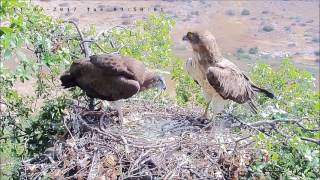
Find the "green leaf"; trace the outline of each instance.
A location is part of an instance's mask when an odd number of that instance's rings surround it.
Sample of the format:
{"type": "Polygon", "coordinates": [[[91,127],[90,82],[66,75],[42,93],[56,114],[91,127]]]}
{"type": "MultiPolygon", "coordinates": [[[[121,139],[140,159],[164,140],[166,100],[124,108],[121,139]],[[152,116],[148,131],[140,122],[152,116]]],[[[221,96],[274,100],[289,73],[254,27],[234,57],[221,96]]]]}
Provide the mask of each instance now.
{"type": "Polygon", "coordinates": [[[26,61],[27,59],[26,55],[21,51],[17,50],[16,53],[18,58],[22,61],[26,61]]]}
{"type": "Polygon", "coordinates": [[[12,51],[8,49],[5,49],[4,54],[4,59],[9,59],[11,56],[12,55],[12,51]]]}
{"type": "Polygon", "coordinates": [[[258,137],[259,140],[264,140],[265,139],[265,135],[263,133],[259,132],[258,137]]]}
{"type": "Polygon", "coordinates": [[[274,152],[272,152],[271,155],[271,160],[276,161],[280,160],[279,159],[279,157],[278,153],[274,152]]]}
{"type": "Polygon", "coordinates": [[[0,30],[6,34],[8,33],[12,33],[13,31],[13,29],[11,28],[2,26],[1,28],[0,26],[0,30]]]}

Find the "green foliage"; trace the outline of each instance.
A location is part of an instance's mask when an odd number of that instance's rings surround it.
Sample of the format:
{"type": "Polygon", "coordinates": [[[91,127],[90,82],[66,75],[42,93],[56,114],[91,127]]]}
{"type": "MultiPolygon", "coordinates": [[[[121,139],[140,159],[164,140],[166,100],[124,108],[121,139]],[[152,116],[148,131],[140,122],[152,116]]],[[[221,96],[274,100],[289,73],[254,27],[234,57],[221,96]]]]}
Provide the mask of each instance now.
{"type": "Polygon", "coordinates": [[[250,11],[247,9],[243,9],[241,13],[241,15],[247,16],[245,15],[250,15],[250,11]]]}
{"type": "Polygon", "coordinates": [[[270,32],[274,30],[274,27],[271,25],[266,25],[261,29],[266,32],[270,32]]]}
{"type": "Polygon", "coordinates": [[[53,144],[57,139],[57,137],[62,135],[65,131],[63,119],[63,110],[67,108],[71,104],[70,100],[67,99],[65,95],[63,95],[53,99],[49,99],[44,102],[44,105],[39,113],[38,117],[36,117],[34,121],[31,122],[29,127],[25,128],[26,133],[29,135],[28,140],[27,148],[28,152],[28,155],[33,155],[43,151],[47,148],[53,145],[53,144]]]}
{"type": "Polygon", "coordinates": [[[175,58],[174,61],[171,72],[172,79],[175,80],[176,84],[176,99],[179,105],[185,105],[188,103],[192,102],[196,102],[199,104],[204,105],[205,100],[201,92],[200,86],[196,84],[194,80],[189,76],[183,68],[182,60],[175,58]]]}
{"type": "Polygon", "coordinates": [[[8,167],[4,167],[3,170],[13,173],[19,164],[19,160],[28,156],[32,156],[41,152],[52,145],[58,138],[61,135],[65,132],[63,121],[62,119],[63,115],[62,111],[71,103],[65,96],[60,96],[56,98],[46,100],[38,115],[34,113],[29,104],[33,102],[30,97],[22,97],[15,91],[9,90],[4,98],[6,99],[8,104],[6,112],[0,117],[1,127],[0,135],[1,135],[0,145],[1,158],[9,160],[8,167]]]}
{"type": "Polygon", "coordinates": [[[257,54],[258,52],[258,47],[253,47],[255,48],[250,48],[249,50],[249,54],[257,54]]]}
{"type": "MultiPolygon", "coordinates": [[[[63,110],[69,106],[70,102],[68,99],[78,98],[83,95],[78,89],[74,90],[70,93],[61,92],[57,77],[61,74],[64,69],[69,66],[72,60],[85,57],[80,47],[80,41],[78,33],[72,24],[63,22],[52,18],[44,14],[43,10],[39,7],[23,1],[13,1],[5,0],[1,2],[1,20],[6,23],[0,28],[1,52],[5,57],[0,61],[0,82],[1,98],[1,127],[0,131],[1,135],[0,144],[1,159],[5,159],[9,166],[1,167],[6,173],[14,175],[19,165],[19,160],[28,156],[33,156],[44,151],[48,147],[52,145],[65,131],[63,121],[63,110]],[[19,80],[23,82],[31,79],[36,79],[35,97],[23,96],[13,89],[15,83],[19,80]],[[19,60],[19,65],[13,70],[7,69],[4,65],[5,61],[11,60],[13,56],[17,56],[19,60]],[[33,53],[34,57],[31,57],[23,53],[26,48],[33,53]],[[35,106],[40,99],[42,107],[35,106]]],[[[133,27],[120,27],[114,28],[100,36],[96,42],[88,44],[93,54],[98,54],[117,51],[122,54],[130,56],[141,60],[149,67],[153,68],[171,70],[170,66],[174,57],[171,52],[169,31],[174,24],[173,20],[164,15],[151,14],[144,20],[138,20],[133,27]]],[[[91,26],[83,32],[85,37],[97,37],[95,26],[91,26]]],[[[154,97],[155,92],[150,92],[147,96],[154,97]]]]}
{"type": "Polygon", "coordinates": [[[0,28],[1,47],[2,50],[6,50],[5,55],[6,58],[10,55],[10,51],[14,48],[19,47],[23,44],[24,40],[23,36],[21,33],[23,30],[24,26],[23,15],[20,8],[25,7],[26,4],[23,2],[15,0],[2,0],[0,4],[0,15],[2,24],[0,28]]]}
{"type": "Polygon", "coordinates": [[[74,30],[68,25],[63,25],[61,21],[52,19],[44,14],[43,10],[37,6],[32,5],[24,1],[4,0],[0,2],[1,23],[0,32],[0,48],[1,52],[0,71],[0,103],[1,107],[0,128],[0,157],[2,162],[7,165],[1,165],[1,170],[0,179],[2,179],[2,173],[14,175],[21,159],[41,152],[53,143],[57,136],[61,134],[64,126],[61,122],[62,115],[61,112],[68,105],[66,96],[59,96],[56,94],[58,86],[56,78],[69,63],[75,55],[80,55],[79,43],[73,40],[68,44],[69,35],[75,35],[74,30]],[[13,87],[17,81],[24,82],[31,79],[36,79],[36,84],[35,91],[36,97],[20,95],[13,87]],[[6,61],[11,61],[13,57],[18,57],[18,65],[12,70],[5,67],[6,61]],[[26,48],[33,53],[36,59],[32,58],[24,53],[26,48]],[[43,101],[43,107],[36,107],[38,101],[43,101]]]}
{"type": "MultiPolygon", "coordinates": [[[[63,111],[71,104],[70,99],[80,98],[82,92],[78,89],[65,93],[61,91],[57,77],[74,60],[85,56],[80,47],[79,36],[73,25],[46,16],[40,8],[23,1],[11,0],[1,0],[0,5],[0,12],[2,24],[0,28],[0,41],[1,54],[3,58],[0,62],[0,104],[6,108],[1,108],[0,127],[0,148],[1,158],[5,158],[9,165],[3,168],[8,172],[14,173],[18,166],[18,161],[27,156],[32,156],[42,152],[65,132],[63,121],[63,111]],[[35,97],[21,95],[13,88],[16,81],[25,81],[31,79],[36,79],[35,97]],[[19,64],[16,69],[10,70],[4,67],[4,62],[9,60],[14,56],[18,56],[19,64]],[[35,55],[37,59],[31,58],[23,53],[22,47],[28,47],[35,55]],[[43,101],[42,106],[35,108],[34,104],[41,99],[43,101]]],[[[176,83],[176,101],[182,105],[195,102],[201,104],[205,103],[200,88],[187,74],[183,68],[183,61],[172,54],[170,47],[171,40],[169,34],[171,27],[175,24],[174,20],[164,15],[151,14],[144,20],[138,20],[133,27],[115,27],[96,39],[98,34],[94,26],[90,26],[83,34],[87,37],[91,37],[96,42],[88,44],[93,54],[98,54],[117,51],[121,54],[130,56],[142,61],[150,68],[160,69],[171,72],[171,77],[176,83]]],[[[301,119],[306,116],[301,122],[307,128],[312,129],[319,128],[318,124],[320,105],[319,100],[320,94],[313,91],[313,78],[311,74],[295,67],[289,60],[284,60],[278,70],[274,70],[266,64],[259,64],[254,67],[250,76],[256,84],[271,90],[278,99],[270,100],[263,96],[259,96],[258,101],[261,111],[257,116],[243,110],[242,106],[235,106],[234,113],[242,117],[247,121],[256,121],[262,119],[281,119],[292,118],[301,119]]],[[[288,141],[278,133],[274,132],[270,138],[261,134],[257,136],[257,147],[267,149],[271,156],[271,160],[267,162],[257,161],[251,167],[251,173],[255,176],[264,176],[275,179],[296,177],[303,179],[319,177],[319,151],[314,143],[308,143],[302,138],[309,138],[320,139],[319,131],[311,132],[293,124],[285,124],[280,127],[283,132],[291,137],[288,141]]],[[[151,91],[140,96],[144,98],[153,98],[157,92],[151,91]]],[[[242,56],[246,55],[243,49],[239,49],[238,54],[242,56]]],[[[167,103],[163,98],[160,102],[167,103]]],[[[254,48],[251,53],[255,52],[254,48]]]]}
{"type": "MultiPolygon", "coordinates": [[[[299,69],[287,59],[282,61],[278,70],[273,70],[269,65],[263,64],[257,64],[253,69],[250,76],[255,83],[272,91],[277,98],[272,101],[261,95],[258,99],[261,111],[257,116],[243,117],[248,120],[255,121],[268,118],[273,119],[289,119],[299,120],[304,127],[303,128],[294,124],[289,124],[285,123],[277,127],[282,134],[277,132],[273,132],[270,137],[266,136],[262,133],[257,136],[257,148],[265,149],[269,152],[270,160],[266,162],[258,159],[251,167],[251,176],[262,177],[269,179],[314,179],[320,175],[319,166],[320,158],[320,152],[316,144],[303,140],[307,138],[319,139],[320,135],[319,131],[311,131],[307,129],[319,129],[319,94],[314,91],[313,77],[311,73],[299,69]]],[[[239,108],[239,113],[243,112],[239,108]]]]}
{"type": "MultiPolygon", "coordinates": [[[[144,20],[136,20],[134,28],[116,27],[107,34],[107,37],[97,42],[106,52],[113,52],[119,50],[120,54],[126,55],[140,60],[147,64],[147,66],[155,68],[164,68],[168,67],[171,63],[172,54],[170,47],[171,39],[169,33],[171,28],[175,22],[170,18],[164,15],[151,14],[144,20]]],[[[93,48],[95,53],[101,53],[101,50],[97,48],[93,48]]],[[[91,46],[95,46],[94,44],[91,46]]]]}
{"type": "Polygon", "coordinates": [[[245,50],[242,48],[238,48],[237,51],[238,54],[242,54],[245,53],[245,50]]]}
{"type": "MultiPolygon", "coordinates": [[[[200,88],[194,82],[182,67],[183,67],[183,62],[172,54],[170,46],[171,40],[169,32],[171,28],[175,23],[175,21],[165,15],[150,14],[145,20],[137,20],[135,24],[134,28],[116,27],[112,29],[106,34],[104,38],[98,40],[98,43],[103,50],[107,52],[113,52],[117,51],[121,54],[133,57],[144,62],[147,66],[152,68],[169,70],[171,74],[171,78],[176,81],[176,99],[179,104],[185,105],[191,102],[196,102],[202,104],[204,100],[200,92],[200,88]]],[[[94,50],[94,53],[102,53],[100,48],[96,47],[93,43],[90,48],[94,50]]],[[[97,34],[94,28],[90,28],[87,34],[93,36],[97,34]]]]}
{"type": "MultiPolygon", "coordinates": [[[[269,101],[268,106],[271,102],[276,104],[277,108],[282,110],[286,113],[286,117],[292,116],[293,117],[305,117],[303,116],[312,117],[319,116],[319,109],[317,109],[319,102],[319,93],[316,93],[313,89],[315,88],[313,82],[315,80],[310,72],[304,71],[297,68],[288,58],[282,61],[278,71],[274,71],[269,65],[263,64],[259,64],[255,66],[251,73],[251,77],[254,82],[261,86],[271,90],[275,94],[277,98],[275,101],[269,101]]],[[[260,98],[258,103],[263,103],[268,99],[264,98],[260,98]]]]}
{"type": "Polygon", "coordinates": [[[0,135],[2,137],[0,142],[1,146],[0,151],[8,151],[7,146],[4,146],[2,143],[6,144],[7,143],[12,145],[10,154],[15,157],[19,157],[23,156],[24,150],[20,146],[23,142],[25,135],[26,134],[24,129],[28,125],[24,121],[30,117],[32,110],[28,104],[32,102],[32,99],[29,97],[23,97],[19,95],[16,91],[12,90],[7,90],[2,98],[6,99],[6,111],[1,113],[0,121],[1,123],[0,135]]]}
{"type": "Polygon", "coordinates": [[[316,179],[320,174],[319,168],[320,158],[319,160],[320,153],[317,145],[307,143],[299,139],[298,137],[289,139],[287,143],[281,142],[278,136],[274,136],[267,138],[259,139],[261,144],[265,144],[258,148],[265,147],[269,153],[270,161],[263,161],[262,158],[260,160],[256,160],[254,164],[250,168],[251,176],[260,177],[265,177],[268,179],[316,179]]]}
{"type": "Polygon", "coordinates": [[[249,54],[247,53],[245,49],[241,48],[238,48],[235,54],[234,53],[235,58],[236,56],[238,60],[247,61],[249,61],[253,58],[249,55],[253,55],[250,53],[251,48],[249,51],[249,54]]]}

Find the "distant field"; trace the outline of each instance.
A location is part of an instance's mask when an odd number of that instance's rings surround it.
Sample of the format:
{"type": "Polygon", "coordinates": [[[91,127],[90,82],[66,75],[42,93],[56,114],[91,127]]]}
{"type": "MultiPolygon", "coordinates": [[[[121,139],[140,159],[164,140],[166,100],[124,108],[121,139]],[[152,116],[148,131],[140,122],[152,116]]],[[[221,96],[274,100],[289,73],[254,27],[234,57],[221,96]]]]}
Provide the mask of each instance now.
{"type": "Polygon", "coordinates": [[[180,1],[171,0],[155,1],[135,1],[134,4],[129,1],[104,1],[100,0],[92,1],[81,1],[48,0],[44,1],[33,1],[43,7],[50,15],[67,19],[72,19],[78,21],[82,27],[95,23],[98,30],[106,29],[112,26],[119,25],[131,25],[135,19],[143,17],[155,8],[169,14],[178,21],[172,31],[173,45],[174,51],[180,56],[184,58],[190,56],[190,52],[185,52],[186,45],[181,40],[182,35],[189,29],[208,29],[214,33],[223,52],[234,54],[240,48],[247,50],[256,47],[259,49],[258,54],[277,58],[287,56],[292,56],[295,62],[315,72],[319,70],[319,66],[315,67],[319,62],[319,1],[258,1],[254,2],[250,1],[213,1],[209,0],[193,1],[188,0],[180,1]],[[142,12],[140,8],[144,8],[142,12]]]}

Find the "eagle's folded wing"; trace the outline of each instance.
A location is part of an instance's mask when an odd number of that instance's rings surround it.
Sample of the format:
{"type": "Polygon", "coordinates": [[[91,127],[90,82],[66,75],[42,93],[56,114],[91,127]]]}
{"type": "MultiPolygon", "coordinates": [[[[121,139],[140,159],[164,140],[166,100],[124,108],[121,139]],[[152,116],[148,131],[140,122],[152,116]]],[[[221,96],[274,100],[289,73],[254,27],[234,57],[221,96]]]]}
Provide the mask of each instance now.
{"type": "Polygon", "coordinates": [[[123,61],[123,57],[121,57],[117,55],[92,55],[94,56],[90,56],[90,62],[96,66],[102,68],[103,68],[105,74],[109,74],[114,76],[117,75],[121,75],[129,79],[137,80],[134,74],[134,73],[129,70],[123,61]]]}
{"type": "Polygon", "coordinates": [[[207,74],[207,79],[211,86],[225,99],[229,99],[239,103],[244,103],[249,100],[251,100],[254,96],[254,92],[251,87],[250,83],[243,74],[242,72],[237,69],[233,68],[233,66],[229,67],[227,62],[227,64],[220,64],[220,66],[218,62],[217,66],[211,67],[209,67],[206,76],[207,74]]]}

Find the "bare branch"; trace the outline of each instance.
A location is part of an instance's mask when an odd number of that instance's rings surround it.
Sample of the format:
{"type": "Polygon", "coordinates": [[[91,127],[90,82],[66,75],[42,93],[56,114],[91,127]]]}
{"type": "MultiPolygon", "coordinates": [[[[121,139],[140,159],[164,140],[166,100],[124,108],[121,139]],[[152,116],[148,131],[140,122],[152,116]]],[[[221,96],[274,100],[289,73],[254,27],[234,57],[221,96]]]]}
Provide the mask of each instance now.
{"type": "Polygon", "coordinates": [[[128,142],[126,138],[124,136],[120,136],[124,144],[125,150],[125,151],[127,154],[130,153],[130,150],[128,146],[128,142]]]}
{"type": "Polygon", "coordinates": [[[305,137],[301,137],[300,139],[305,141],[314,143],[320,145],[320,140],[318,140],[310,138],[305,137]]]}
{"type": "Polygon", "coordinates": [[[250,124],[251,123],[246,123],[241,120],[238,118],[234,116],[233,117],[234,119],[244,126],[249,127],[249,128],[254,130],[258,132],[260,132],[268,136],[271,136],[269,134],[265,133],[266,132],[259,130],[261,129],[258,129],[250,124]]]}
{"type": "Polygon", "coordinates": [[[80,38],[80,47],[85,55],[85,56],[87,59],[90,55],[91,54],[90,51],[88,44],[88,42],[86,42],[86,40],[78,25],[74,21],[70,20],[66,21],[63,22],[68,23],[69,23],[74,25],[77,31],[80,38]]]}
{"type": "Polygon", "coordinates": [[[118,26],[120,25],[116,26],[110,28],[106,30],[104,30],[98,33],[97,34],[92,40],[94,41],[98,40],[100,36],[104,36],[108,33],[109,33],[113,30],[117,28],[126,30],[131,27],[129,26],[126,27],[122,26],[118,26]]]}
{"type": "MultiPolygon", "coordinates": [[[[301,128],[306,131],[316,132],[320,130],[320,129],[311,129],[307,128],[300,123],[299,121],[291,119],[286,119],[270,120],[260,121],[252,123],[245,123],[242,121],[236,118],[235,118],[237,121],[246,126],[256,130],[255,126],[256,127],[263,126],[267,125],[270,126],[272,130],[273,130],[285,138],[290,139],[288,138],[292,138],[292,137],[285,134],[279,130],[276,126],[277,124],[281,123],[285,123],[296,124],[301,128]]],[[[318,140],[306,137],[300,137],[300,139],[305,141],[314,143],[320,145],[320,140],[318,140]]]]}
{"type": "Polygon", "coordinates": [[[256,127],[266,125],[271,125],[269,126],[275,125],[279,123],[287,123],[296,124],[304,130],[306,131],[317,132],[315,131],[320,131],[320,129],[310,129],[303,126],[299,121],[291,119],[280,119],[276,120],[270,120],[260,121],[252,123],[249,124],[253,127],[256,127]]]}

